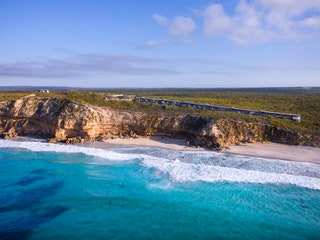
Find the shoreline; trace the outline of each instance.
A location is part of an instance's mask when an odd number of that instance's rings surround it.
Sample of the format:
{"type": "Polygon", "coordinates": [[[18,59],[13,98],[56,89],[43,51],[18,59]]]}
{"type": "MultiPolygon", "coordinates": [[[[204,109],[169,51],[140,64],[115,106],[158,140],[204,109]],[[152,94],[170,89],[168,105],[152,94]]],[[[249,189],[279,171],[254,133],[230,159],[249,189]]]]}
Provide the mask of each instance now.
{"type": "MultiPolygon", "coordinates": [[[[274,143],[269,142],[267,143],[253,143],[243,144],[235,146],[231,146],[227,149],[222,150],[220,153],[225,154],[237,155],[254,157],[258,157],[270,159],[274,159],[290,161],[305,162],[320,164],[320,148],[304,146],[297,146],[274,143]]],[[[153,136],[149,138],[145,138],[141,137],[139,138],[119,139],[121,138],[107,140],[103,142],[96,142],[80,144],[89,147],[102,148],[107,149],[133,147],[150,147],[163,148],[178,151],[211,151],[206,149],[186,146],[186,141],[183,139],[174,139],[167,137],[153,136]]]]}
{"type": "Polygon", "coordinates": [[[285,160],[287,161],[306,162],[320,164],[320,148],[304,146],[298,146],[281,144],[277,143],[268,142],[266,143],[251,143],[234,146],[229,147],[229,149],[224,149],[221,153],[254,157],[259,157],[271,159],[285,160]]]}
{"type": "Polygon", "coordinates": [[[149,147],[160,148],[179,151],[208,151],[202,148],[190,147],[186,145],[186,139],[179,139],[167,137],[153,136],[150,137],[127,138],[118,138],[105,140],[101,142],[87,142],[80,145],[84,145],[90,147],[103,148],[107,149],[118,148],[141,147],[149,147]]]}
{"type": "MultiPolygon", "coordinates": [[[[297,146],[269,142],[265,143],[250,143],[233,146],[231,146],[227,149],[224,149],[218,153],[224,154],[244,156],[265,158],[270,159],[301,162],[307,162],[316,164],[320,164],[320,148],[304,146],[297,146]]],[[[186,145],[186,139],[176,139],[168,137],[153,136],[149,137],[129,138],[125,139],[119,138],[106,140],[102,142],[98,141],[74,144],[78,146],[110,150],[118,148],[147,147],[160,148],[178,151],[200,151],[214,152],[207,149],[202,148],[190,147],[186,145]]],[[[45,139],[41,139],[26,137],[18,137],[10,140],[21,141],[33,141],[46,142],[45,139]]]]}

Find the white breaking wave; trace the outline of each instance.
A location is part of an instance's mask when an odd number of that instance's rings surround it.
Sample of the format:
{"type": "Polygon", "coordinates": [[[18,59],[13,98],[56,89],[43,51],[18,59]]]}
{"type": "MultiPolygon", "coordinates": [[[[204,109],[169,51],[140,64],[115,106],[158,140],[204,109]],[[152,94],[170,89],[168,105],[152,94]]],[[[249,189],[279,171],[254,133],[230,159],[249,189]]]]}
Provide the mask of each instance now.
{"type": "Polygon", "coordinates": [[[153,167],[169,175],[170,179],[175,182],[197,181],[214,182],[224,181],[253,183],[266,184],[291,184],[307,188],[320,190],[320,178],[306,176],[294,175],[283,173],[276,173],[242,169],[237,168],[225,167],[202,164],[185,163],[176,159],[172,161],[164,159],[155,161],[151,159],[144,159],[143,164],[148,167],[153,167]]]}
{"type": "Polygon", "coordinates": [[[172,182],[202,181],[209,182],[218,182],[222,181],[267,184],[292,184],[301,187],[320,190],[320,179],[319,174],[320,170],[320,166],[316,164],[295,162],[278,161],[251,157],[251,158],[213,153],[183,153],[184,162],[180,160],[177,156],[181,152],[163,150],[164,155],[152,156],[141,153],[121,153],[108,150],[70,145],[57,144],[41,142],[4,140],[0,140],[0,148],[21,148],[36,152],[82,153],[87,155],[107,159],[105,160],[117,161],[140,160],[144,167],[156,169],[162,173],[167,174],[172,182]],[[269,164],[273,167],[268,169],[269,164]]]}
{"type": "Polygon", "coordinates": [[[0,140],[0,147],[5,148],[21,148],[36,152],[46,152],[69,153],[82,153],[91,156],[108,159],[108,160],[125,161],[134,159],[142,157],[140,155],[126,154],[117,153],[112,151],[102,149],[83,147],[72,145],[58,144],[41,142],[29,141],[30,142],[24,141],[0,140]]]}

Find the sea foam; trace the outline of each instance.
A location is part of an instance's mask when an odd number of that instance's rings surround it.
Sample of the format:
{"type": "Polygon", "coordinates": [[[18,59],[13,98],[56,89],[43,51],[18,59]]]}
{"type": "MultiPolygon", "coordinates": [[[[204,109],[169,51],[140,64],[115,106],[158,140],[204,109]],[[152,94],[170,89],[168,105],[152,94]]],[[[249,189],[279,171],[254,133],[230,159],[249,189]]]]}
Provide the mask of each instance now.
{"type": "Polygon", "coordinates": [[[238,168],[216,166],[203,164],[197,164],[187,163],[177,160],[172,161],[164,159],[156,161],[149,159],[144,159],[143,162],[145,166],[155,168],[169,175],[171,180],[175,182],[197,181],[214,182],[222,181],[239,182],[266,184],[291,184],[312,189],[320,190],[320,178],[282,173],[265,172],[260,170],[250,170],[238,168]]]}
{"type": "Polygon", "coordinates": [[[0,140],[0,147],[5,148],[22,148],[37,152],[82,153],[91,156],[102,158],[111,161],[118,161],[139,160],[144,167],[156,169],[156,171],[169,176],[170,181],[177,183],[192,181],[219,182],[223,181],[245,183],[270,184],[290,184],[306,188],[320,190],[320,165],[309,163],[267,159],[250,157],[246,157],[216,153],[183,152],[167,150],[148,151],[151,149],[146,148],[138,153],[130,153],[126,150],[124,152],[115,151],[71,145],[55,144],[51,143],[4,140],[0,140]]]}
{"type": "Polygon", "coordinates": [[[139,155],[126,154],[116,153],[117,152],[102,149],[83,147],[75,145],[71,145],[59,144],[40,142],[34,141],[20,141],[4,140],[0,140],[0,147],[5,148],[20,148],[27,149],[34,152],[46,152],[69,153],[82,153],[91,156],[108,159],[109,160],[121,161],[125,161],[140,158],[142,157],[139,155]]]}

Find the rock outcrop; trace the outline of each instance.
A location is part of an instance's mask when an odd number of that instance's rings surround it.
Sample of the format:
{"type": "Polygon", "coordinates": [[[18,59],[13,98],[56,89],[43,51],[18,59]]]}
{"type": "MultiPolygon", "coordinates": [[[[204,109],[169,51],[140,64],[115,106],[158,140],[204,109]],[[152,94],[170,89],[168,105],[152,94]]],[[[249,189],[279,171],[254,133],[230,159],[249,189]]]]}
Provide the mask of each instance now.
{"type": "Polygon", "coordinates": [[[54,98],[24,98],[19,100],[4,102],[0,102],[0,137],[5,138],[10,138],[18,136],[31,136],[41,138],[46,138],[51,142],[77,143],[86,141],[103,140],[113,138],[122,138],[157,135],[168,136],[186,139],[187,144],[191,146],[203,147],[218,150],[236,144],[247,142],[262,142],[268,140],[290,144],[299,144],[300,140],[296,133],[266,125],[255,123],[246,123],[233,121],[223,120],[218,121],[217,123],[210,119],[197,116],[185,115],[187,116],[162,116],[138,112],[120,111],[72,102],[66,99],[54,98]]]}
{"type": "Polygon", "coordinates": [[[213,121],[195,116],[185,116],[171,117],[152,115],[137,112],[119,111],[76,103],[65,99],[53,98],[38,99],[36,98],[26,98],[13,101],[0,103],[0,133],[2,137],[27,136],[31,136],[41,138],[47,138],[51,142],[57,142],[75,143],[93,140],[101,140],[119,137],[123,138],[128,137],[148,136],[155,135],[173,136],[188,139],[190,144],[205,145],[211,147],[220,148],[216,138],[220,133],[213,121]]]}

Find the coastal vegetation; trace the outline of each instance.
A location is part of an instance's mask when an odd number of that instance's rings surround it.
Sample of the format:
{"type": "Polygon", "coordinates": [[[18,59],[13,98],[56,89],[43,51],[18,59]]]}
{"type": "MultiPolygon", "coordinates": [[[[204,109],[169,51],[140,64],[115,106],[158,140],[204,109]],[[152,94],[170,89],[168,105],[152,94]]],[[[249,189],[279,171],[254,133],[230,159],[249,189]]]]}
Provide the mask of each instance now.
{"type": "Polygon", "coordinates": [[[54,97],[67,99],[71,101],[119,110],[124,110],[130,112],[144,112],[154,116],[161,115],[171,116],[190,115],[195,115],[212,119],[218,122],[224,120],[266,124],[293,131],[305,136],[309,135],[320,136],[320,88],[305,89],[299,88],[278,88],[276,89],[239,89],[185,90],[178,89],[160,90],[98,90],[94,91],[82,90],[52,91],[48,93],[22,92],[0,92],[0,101],[13,100],[35,93],[37,97],[54,97]],[[203,110],[193,108],[147,103],[141,103],[138,101],[109,101],[104,98],[109,94],[132,94],[138,97],[142,96],[147,97],[174,100],[185,101],[231,107],[288,113],[300,114],[302,119],[301,123],[294,122],[289,120],[247,115],[231,112],[203,110]]]}

